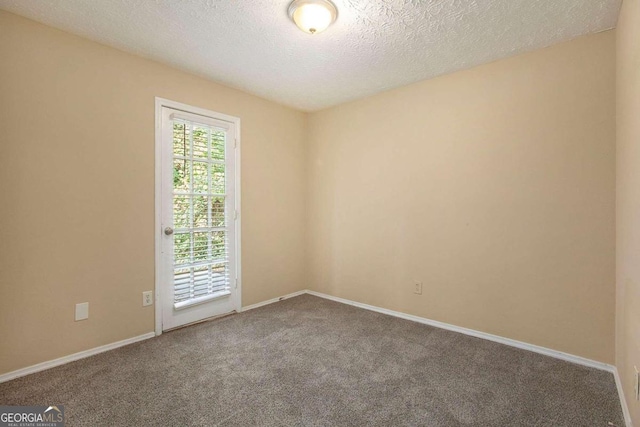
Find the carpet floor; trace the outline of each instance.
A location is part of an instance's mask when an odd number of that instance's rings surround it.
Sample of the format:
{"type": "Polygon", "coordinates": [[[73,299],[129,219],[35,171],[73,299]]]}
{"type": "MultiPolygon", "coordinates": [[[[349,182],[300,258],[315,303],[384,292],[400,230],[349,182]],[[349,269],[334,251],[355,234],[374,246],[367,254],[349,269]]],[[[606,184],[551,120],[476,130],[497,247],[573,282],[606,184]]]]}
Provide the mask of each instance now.
{"type": "Polygon", "coordinates": [[[242,313],[170,332],[154,338],[5,383],[0,384],[0,405],[64,405],[68,426],[475,426],[609,426],[624,426],[613,374],[500,344],[372,312],[308,295],[304,295],[242,313]]]}

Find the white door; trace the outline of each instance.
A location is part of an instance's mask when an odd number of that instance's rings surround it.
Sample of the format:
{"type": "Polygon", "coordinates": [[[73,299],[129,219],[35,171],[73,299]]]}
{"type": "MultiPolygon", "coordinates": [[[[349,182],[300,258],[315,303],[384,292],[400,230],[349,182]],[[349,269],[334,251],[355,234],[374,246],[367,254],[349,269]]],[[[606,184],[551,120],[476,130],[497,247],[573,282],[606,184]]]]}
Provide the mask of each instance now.
{"type": "Polygon", "coordinates": [[[205,115],[161,106],[160,188],[160,256],[159,277],[162,330],[167,330],[239,309],[239,293],[237,288],[236,195],[236,126],[233,121],[216,118],[215,114],[205,115]]]}

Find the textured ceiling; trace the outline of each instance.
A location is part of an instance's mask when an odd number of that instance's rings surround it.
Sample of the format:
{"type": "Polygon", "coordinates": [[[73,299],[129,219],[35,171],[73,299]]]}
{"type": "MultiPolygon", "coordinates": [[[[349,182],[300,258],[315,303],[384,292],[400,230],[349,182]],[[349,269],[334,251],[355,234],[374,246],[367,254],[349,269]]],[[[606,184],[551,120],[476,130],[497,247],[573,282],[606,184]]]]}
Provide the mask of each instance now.
{"type": "Polygon", "coordinates": [[[333,0],[340,12],[336,23],[323,33],[311,36],[299,30],[287,17],[288,0],[0,0],[0,8],[129,52],[160,61],[228,85],[302,110],[313,111],[396,87],[546,46],[579,36],[615,27],[621,0],[333,0]]]}

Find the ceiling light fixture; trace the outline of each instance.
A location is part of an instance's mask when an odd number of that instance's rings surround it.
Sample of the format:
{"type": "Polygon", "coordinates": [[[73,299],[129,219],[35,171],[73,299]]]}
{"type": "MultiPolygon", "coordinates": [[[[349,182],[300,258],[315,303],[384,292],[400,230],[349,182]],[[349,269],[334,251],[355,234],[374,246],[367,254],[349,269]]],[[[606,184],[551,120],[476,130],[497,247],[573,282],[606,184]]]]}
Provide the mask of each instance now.
{"type": "Polygon", "coordinates": [[[290,17],[300,29],[308,33],[313,34],[319,33],[323,31],[333,23],[337,17],[337,8],[330,0],[294,0],[290,5],[288,11],[290,17]]]}

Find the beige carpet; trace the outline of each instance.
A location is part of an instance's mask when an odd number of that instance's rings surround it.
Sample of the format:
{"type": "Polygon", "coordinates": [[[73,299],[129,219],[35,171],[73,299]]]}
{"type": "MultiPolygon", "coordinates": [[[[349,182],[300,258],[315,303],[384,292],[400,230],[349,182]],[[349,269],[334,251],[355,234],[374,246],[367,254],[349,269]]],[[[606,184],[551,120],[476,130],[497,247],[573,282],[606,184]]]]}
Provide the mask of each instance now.
{"type": "Polygon", "coordinates": [[[607,426],[608,421],[622,427],[624,423],[612,374],[499,344],[344,305],[308,295],[304,295],[240,314],[171,332],[155,338],[0,385],[0,405],[65,405],[69,426],[481,426],[607,426]]]}

